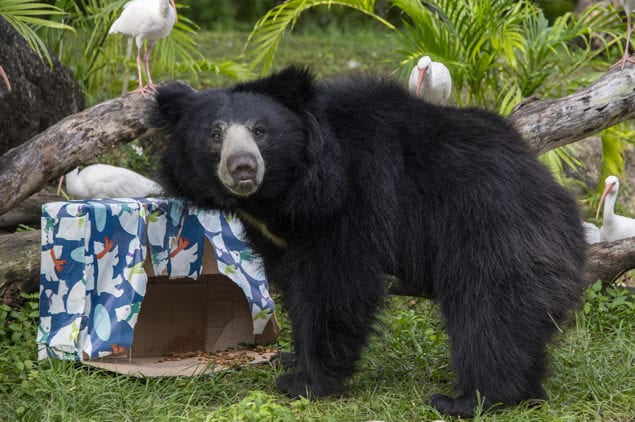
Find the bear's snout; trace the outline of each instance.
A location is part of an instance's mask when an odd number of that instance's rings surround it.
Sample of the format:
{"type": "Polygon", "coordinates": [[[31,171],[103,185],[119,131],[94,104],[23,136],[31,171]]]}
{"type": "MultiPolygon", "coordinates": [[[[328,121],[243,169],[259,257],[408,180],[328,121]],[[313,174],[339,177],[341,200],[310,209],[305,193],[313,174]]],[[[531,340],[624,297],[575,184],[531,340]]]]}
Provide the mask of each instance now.
{"type": "Polygon", "coordinates": [[[227,167],[230,175],[235,183],[242,183],[247,182],[256,183],[256,181],[258,166],[256,157],[253,154],[241,152],[243,153],[235,153],[228,157],[227,162],[227,167]]]}
{"type": "Polygon", "coordinates": [[[265,169],[265,163],[258,146],[253,137],[249,128],[240,124],[231,124],[226,128],[221,150],[220,161],[217,169],[217,173],[221,181],[227,190],[233,194],[240,197],[246,197],[255,193],[258,189],[263,181],[265,169]]]}

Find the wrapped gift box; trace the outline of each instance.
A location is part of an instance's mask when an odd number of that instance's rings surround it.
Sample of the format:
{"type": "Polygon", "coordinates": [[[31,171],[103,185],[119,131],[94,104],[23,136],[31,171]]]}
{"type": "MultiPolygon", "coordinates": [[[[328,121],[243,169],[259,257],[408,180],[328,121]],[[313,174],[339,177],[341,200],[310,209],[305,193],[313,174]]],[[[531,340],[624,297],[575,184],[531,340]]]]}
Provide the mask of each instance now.
{"type": "Polygon", "coordinates": [[[124,373],[147,375],[179,375],[199,373],[207,368],[191,358],[178,361],[161,359],[169,355],[224,350],[242,343],[268,343],[277,337],[279,329],[273,316],[274,308],[261,262],[246,245],[240,220],[222,213],[189,209],[178,201],[162,199],[104,199],[50,203],[43,206],[40,299],[40,320],[37,338],[40,360],[48,357],[76,360],[124,373]]]}

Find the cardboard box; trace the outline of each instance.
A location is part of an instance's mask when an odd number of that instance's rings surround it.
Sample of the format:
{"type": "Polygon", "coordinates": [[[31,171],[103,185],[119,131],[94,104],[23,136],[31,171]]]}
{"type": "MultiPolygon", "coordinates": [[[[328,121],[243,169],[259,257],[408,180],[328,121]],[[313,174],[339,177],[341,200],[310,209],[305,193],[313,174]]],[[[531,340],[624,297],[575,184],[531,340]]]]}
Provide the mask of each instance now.
{"type": "MultiPolygon", "coordinates": [[[[210,353],[228,350],[242,344],[253,344],[266,345],[276,339],[280,331],[275,317],[270,320],[262,334],[254,335],[251,315],[244,295],[238,286],[221,274],[208,274],[195,281],[187,279],[169,280],[165,277],[152,277],[149,281],[145,299],[134,332],[133,342],[129,351],[100,359],[84,362],[89,365],[124,374],[140,376],[191,376],[224,368],[220,366],[210,368],[209,359],[187,355],[200,351],[210,353]]],[[[269,362],[275,353],[238,350],[233,352],[237,359],[244,354],[252,355],[253,363],[269,362]]]]}
{"type": "MultiPolygon", "coordinates": [[[[41,315],[37,341],[40,346],[40,358],[49,357],[78,360],[92,366],[135,376],[189,376],[221,369],[224,365],[211,365],[213,353],[246,344],[266,345],[277,337],[280,330],[274,315],[266,321],[254,316],[264,305],[266,310],[271,304],[260,274],[249,259],[249,252],[242,248],[239,222],[231,217],[182,209],[166,200],[117,200],[77,201],[45,205],[43,213],[41,315]],[[254,295],[265,294],[249,303],[245,292],[254,295]],[[242,257],[247,257],[249,268],[241,268],[242,257]],[[262,324],[256,329],[254,320],[262,324]],[[157,221],[164,225],[157,228],[157,221]]],[[[247,362],[250,355],[257,363],[272,359],[274,352],[238,350],[232,352],[239,362],[247,362]]],[[[224,355],[224,363],[232,362],[232,355],[224,355]]]]}
{"type": "MultiPolygon", "coordinates": [[[[135,327],[132,346],[128,351],[95,360],[86,360],[85,364],[123,374],[144,377],[177,376],[190,376],[224,370],[226,365],[211,365],[207,355],[232,349],[242,344],[268,345],[278,337],[280,329],[274,314],[261,334],[253,334],[253,324],[247,301],[241,289],[227,277],[220,274],[210,248],[205,248],[204,267],[209,269],[209,274],[204,274],[197,280],[182,278],[170,280],[167,276],[149,276],[145,298],[135,327]],[[189,356],[197,352],[206,352],[201,356],[189,356]]],[[[229,352],[229,360],[242,361],[245,355],[251,358],[250,364],[268,363],[275,356],[275,352],[243,349],[229,352]]],[[[149,262],[145,262],[147,271],[151,271],[149,262]]]]}

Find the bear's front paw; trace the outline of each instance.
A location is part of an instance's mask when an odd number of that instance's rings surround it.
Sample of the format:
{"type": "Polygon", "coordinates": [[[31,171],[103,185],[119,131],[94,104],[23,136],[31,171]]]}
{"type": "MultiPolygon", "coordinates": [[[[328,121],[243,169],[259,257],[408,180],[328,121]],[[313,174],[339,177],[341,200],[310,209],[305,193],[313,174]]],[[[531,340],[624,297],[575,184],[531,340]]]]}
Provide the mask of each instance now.
{"type": "Polygon", "coordinates": [[[276,384],[277,388],[285,395],[292,398],[303,396],[304,397],[308,397],[312,396],[310,389],[302,373],[290,371],[278,377],[276,384]]]}
{"type": "Polygon", "coordinates": [[[470,418],[474,416],[474,405],[477,403],[466,403],[464,399],[460,401],[451,397],[441,394],[435,394],[430,397],[430,405],[442,414],[452,416],[470,418]]]}
{"type": "MultiPolygon", "coordinates": [[[[473,417],[479,404],[476,394],[465,394],[456,398],[454,398],[440,394],[435,394],[430,397],[430,405],[441,413],[447,415],[468,418],[473,417]]],[[[496,404],[486,398],[482,404],[482,410],[486,411],[496,404]]]]}
{"type": "Polygon", "coordinates": [[[276,384],[277,388],[285,395],[292,398],[303,397],[314,399],[337,392],[342,385],[338,382],[321,382],[309,381],[303,372],[289,371],[278,377],[276,384]]]}

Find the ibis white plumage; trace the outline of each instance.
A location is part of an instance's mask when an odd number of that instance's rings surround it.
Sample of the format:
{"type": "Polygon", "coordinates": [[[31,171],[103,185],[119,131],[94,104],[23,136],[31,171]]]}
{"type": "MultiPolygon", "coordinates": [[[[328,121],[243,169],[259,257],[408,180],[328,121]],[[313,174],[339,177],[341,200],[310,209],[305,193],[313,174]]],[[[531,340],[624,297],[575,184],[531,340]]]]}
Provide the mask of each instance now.
{"type": "Polygon", "coordinates": [[[624,53],[621,59],[612,66],[613,67],[620,65],[623,70],[625,63],[635,63],[635,59],[631,58],[629,52],[630,40],[633,28],[631,21],[631,14],[635,9],[635,0],[619,0],[619,2],[623,7],[626,14],[627,20],[627,28],[626,43],[624,53]]]}
{"type": "Polygon", "coordinates": [[[412,69],[409,80],[408,87],[411,92],[429,102],[440,104],[444,104],[450,96],[452,85],[451,75],[448,69],[443,63],[437,62],[433,62],[429,56],[425,56],[420,58],[416,66],[412,69]]]}
{"type": "Polygon", "coordinates": [[[601,242],[600,229],[594,224],[583,221],[582,223],[585,231],[585,239],[587,244],[593,244],[601,242]]]}
{"type": "Polygon", "coordinates": [[[105,164],[94,164],[86,167],[81,171],[77,168],[65,175],[66,183],[66,192],[75,199],[121,198],[123,197],[132,198],[155,196],[163,195],[163,188],[156,182],[128,169],[105,164]]]}
{"type": "Polygon", "coordinates": [[[132,0],[125,4],[121,16],[113,23],[108,34],[120,33],[134,38],[137,46],[137,64],[139,87],[136,91],[144,93],[142,74],[141,51],[145,40],[147,40],[147,45],[144,56],[145,69],[148,83],[146,87],[152,89],[154,85],[151,78],[150,65],[150,55],[155,42],[169,35],[178,18],[174,0],[132,0]]]}
{"type": "Polygon", "coordinates": [[[600,230],[600,237],[602,241],[612,241],[635,236],[635,219],[615,214],[614,209],[619,188],[619,180],[616,176],[610,175],[605,180],[605,187],[599,203],[596,214],[596,220],[599,216],[599,212],[604,202],[603,219],[603,224],[600,230]]]}

